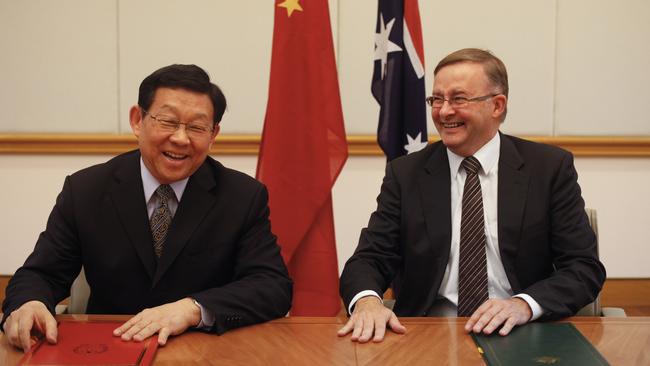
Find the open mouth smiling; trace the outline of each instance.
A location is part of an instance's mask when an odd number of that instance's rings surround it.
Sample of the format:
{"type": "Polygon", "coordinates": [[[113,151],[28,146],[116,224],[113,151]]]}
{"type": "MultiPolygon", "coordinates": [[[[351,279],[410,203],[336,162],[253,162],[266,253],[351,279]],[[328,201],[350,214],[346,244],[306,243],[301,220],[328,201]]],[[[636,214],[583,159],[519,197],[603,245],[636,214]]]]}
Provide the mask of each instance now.
{"type": "Polygon", "coordinates": [[[170,152],[163,152],[163,155],[170,159],[175,160],[182,160],[187,158],[188,156],[189,155],[178,154],[170,152]]]}
{"type": "Polygon", "coordinates": [[[447,123],[441,123],[441,124],[445,129],[450,128],[455,128],[460,127],[466,124],[463,122],[449,122],[447,123]]]}

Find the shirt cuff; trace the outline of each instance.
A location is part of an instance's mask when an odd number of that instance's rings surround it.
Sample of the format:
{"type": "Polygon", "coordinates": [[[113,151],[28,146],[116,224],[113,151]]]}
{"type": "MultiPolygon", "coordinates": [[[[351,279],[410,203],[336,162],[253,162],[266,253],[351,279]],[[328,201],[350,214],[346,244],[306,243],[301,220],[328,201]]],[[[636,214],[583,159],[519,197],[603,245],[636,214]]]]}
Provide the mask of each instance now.
{"type": "Polygon", "coordinates": [[[201,305],[198,301],[192,299],[195,305],[199,307],[201,314],[201,319],[199,323],[195,328],[198,329],[208,331],[212,328],[215,318],[213,313],[206,308],[201,305]]]}
{"type": "Polygon", "coordinates": [[[544,311],[543,309],[530,295],[521,293],[523,294],[519,294],[512,296],[515,297],[520,298],[523,300],[528,304],[531,309],[532,313],[531,319],[529,321],[531,322],[536,320],[543,315],[544,311]]]}
{"type": "Polygon", "coordinates": [[[370,296],[374,296],[378,298],[382,303],[383,305],[383,301],[382,299],[375,291],[369,290],[364,290],[355,295],[352,299],[348,307],[348,313],[351,314],[353,309],[356,302],[363,297],[370,296]]]}

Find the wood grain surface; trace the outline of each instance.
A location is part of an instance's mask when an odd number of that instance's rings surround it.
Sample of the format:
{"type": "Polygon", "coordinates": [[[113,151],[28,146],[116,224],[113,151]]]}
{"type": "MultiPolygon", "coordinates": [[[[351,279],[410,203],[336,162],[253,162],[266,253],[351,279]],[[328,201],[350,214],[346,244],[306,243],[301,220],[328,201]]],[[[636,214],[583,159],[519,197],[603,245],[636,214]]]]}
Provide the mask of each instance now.
{"type": "MultiPolygon", "coordinates": [[[[171,338],[167,345],[159,349],[153,365],[370,365],[436,365],[440,364],[459,365],[484,365],[482,360],[470,336],[463,331],[464,318],[401,318],[407,329],[405,336],[389,333],[383,342],[360,344],[350,341],[349,337],[337,337],[336,332],[344,322],[340,317],[324,318],[291,317],[231,331],[221,336],[197,332],[189,332],[180,336],[171,338]]],[[[612,365],[650,365],[650,317],[606,318],[567,318],[591,342],[612,365]]],[[[16,365],[22,355],[20,351],[8,345],[4,335],[0,335],[0,365],[16,365]]],[[[59,319],[110,319],[127,320],[126,316],[68,315],[59,319]]]]}

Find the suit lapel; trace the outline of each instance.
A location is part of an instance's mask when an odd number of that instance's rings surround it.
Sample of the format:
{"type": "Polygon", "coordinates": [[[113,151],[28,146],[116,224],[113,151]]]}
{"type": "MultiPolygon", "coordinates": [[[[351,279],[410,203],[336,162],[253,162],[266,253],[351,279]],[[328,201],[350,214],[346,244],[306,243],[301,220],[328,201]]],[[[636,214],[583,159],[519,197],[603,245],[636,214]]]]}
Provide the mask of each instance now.
{"type": "Polygon", "coordinates": [[[451,209],[450,176],[448,159],[445,146],[440,143],[434,151],[433,151],[419,177],[420,195],[428,234],[436,257],[448,258],[450,249],[451,237],[451,209]],[[441,242],[439,238],[445,238],[441,242]]]}
{"type": "Polygon", "coordinates": [[[499,248],[503,264],[510,283],[516,293],[520,288],[519,282],[515,275],[515,261],[520,240],[529,181],[529,176],[522,170],[524,161],[510,138],[502,133],[500,151],[498,181],[498,232],[499,248]]]}
{"type": "Polygon", "coordinates": [[[149,223],[140,170],[140,153],[133,153],[121,167],[116,170],[114,182],[110,190],[110,196],[123,226],[147,272],[152,279],[155,271],[156,261],[152,246],[152,238],[149,226],[149,223]]]}
{"type": "MultiPolygon", "coordinates": [[[[430,271],[425,277],[425,290],[428,291],[425,302],[427,310],[434,302],[444,274],[445,266],[449,257],[451,242],[451,208],[450,172],[446,148],[442,143],[438,143],[419,175],[419,186],[421,203],[430,246],[426,249],[432,259],[430,271]]],[[[422,306],[421,301],[418,306],[422,306]]]]}
{"type": "Polygon", "coordinates": [[[152,285],[154,287],[174,261],[178,255],[188,242],[192,234],[204,217],[214,205],[216,200],[215,196],[211,191],[216,185],[215,177],[207,160],[202,165],[190,178],[174,217],[165,241],[163,252],[158,262],[152,285]]]}

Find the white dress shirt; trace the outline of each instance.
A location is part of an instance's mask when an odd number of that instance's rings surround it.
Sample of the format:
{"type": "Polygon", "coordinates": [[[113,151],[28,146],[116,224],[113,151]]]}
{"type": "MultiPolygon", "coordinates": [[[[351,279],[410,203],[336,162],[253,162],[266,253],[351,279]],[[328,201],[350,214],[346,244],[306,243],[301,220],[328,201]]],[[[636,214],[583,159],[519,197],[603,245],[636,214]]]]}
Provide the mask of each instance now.
{"type": "MultiPolygon", "coordinates": [[[[481,168],[478,173],[480,182],[483,202],[486,242],[486,253],[488,277],[488,286],[489,298],[508,298],[513,296],[513,292],[502,263],[500,256],[498,241],[498,165],[500,150],[500,137],[498,133],[473,156],[480,162],[481,168]]],[[[438,299],[445,299],[454,305],[453,308],[441,309],[444,313],[435,315],[457,316],[459,257],[462,198],[466,176],[466,171],[460,166],[464,158],[447,149],[451,180],[451,206],[452,230],[450,254],[438,295],[438,299]]],[[[530,296],[526,294],[518,294],[514,296],[521,298],[528,303],[532,311],[531,321],[541,317],[543,310],[540,305],[530,296]]],[[[359,298],[370,295],[382,298],[372,290],[365,290],[356,295],[350,303],[349,311],[359,298]]]]}
{"type": "MultiPolygon", "coordinates": [[[[159,205],[159,197],[154,194],[157,188],[161,185],[148,169],[140,158],[141,176],[143,184],[145,201],[147,205],[148,216],[150,219],[154,211],[159,205]]],[[[167,204],[173,217],[175,214],[190,177],[169,184],[176,196],[176,200],[168,200],[167,204]]],[[[194,300],[200,309],[201,313],[201,322],[195,327],[202,329],[209,330],[214,322],[215,318],[213,314],[199,303],[194,300]]]]}
{"type": "MultiPolygon", "coordinates": [[[[152,214],[159,204],[159,200],[158,196],[154,196],[154,193],[161,184],[157,180],[149,171],[141,158],[140,160],[142,183],[143,181],[144,195],[145,201],[147,204],[148,217],[151,218],[152,214]]],[[[175,215],[177,209],[189,179],[189,177],[179,181],[169,184],[176,196],[176,200],[169,200],[168,204],[172,217],[175,215]]]]}

